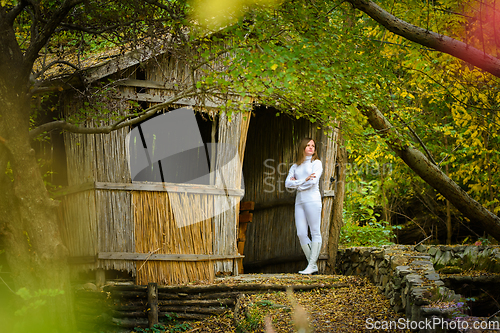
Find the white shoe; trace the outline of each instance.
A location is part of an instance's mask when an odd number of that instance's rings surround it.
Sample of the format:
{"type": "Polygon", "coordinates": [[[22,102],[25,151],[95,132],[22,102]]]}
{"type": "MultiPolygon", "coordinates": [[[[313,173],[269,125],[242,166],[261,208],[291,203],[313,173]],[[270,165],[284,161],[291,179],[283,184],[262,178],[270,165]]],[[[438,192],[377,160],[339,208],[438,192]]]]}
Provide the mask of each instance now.
{"type": "Polygon", "coordinates": [[[315,265],[308,265],[305,270],[299,271],[300,274],[309,275],[317,274],[318,272],[317,266],[315,265]]]}
{"type": "Polygon", "coordinates": [[[299,271],[299,274],[313,274],[318,272],[318,269],[316,264],[312,265],[308,265],[305,270],[299,271]]]}
{"type": "Polygon", "coordinates": [[[301,271],[298,272],[301,274],[313,274],[318,272],[318,269],[316,264],[318,259],[321,246],[321,243],[313,242],[311,244],[311,252],[308,265],[305,270],[301,271]]]}

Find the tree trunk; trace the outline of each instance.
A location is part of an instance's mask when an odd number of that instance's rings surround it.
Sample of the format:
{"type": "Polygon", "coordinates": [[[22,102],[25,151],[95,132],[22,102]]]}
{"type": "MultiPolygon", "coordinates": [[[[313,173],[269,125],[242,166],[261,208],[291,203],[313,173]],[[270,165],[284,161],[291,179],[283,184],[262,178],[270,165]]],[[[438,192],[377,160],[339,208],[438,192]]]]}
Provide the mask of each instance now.
{"type": "Polygon", "coordinates": [[[338,248],[340,235],[340,231],[343,225],[343,207],[345,192],[346,165],[347,163],[347,152],[343,144],[343,138],[341,132],[339,132],[338,143],[338,155],[336,163],[338,167],[339,172],[337,176],[338,177],[337,182],[334,201],[332,209],[328,241],[328,261],[326,265],[325,274],[333,274],[335,271],[336,263],[336,259],[338,248]]]}
{"type": "MultiPolygon", "coordinates": [[[[51,332],[76,332],[67,260],[67,249],[63,244],[59,233],[56,210],[57,204],[49,196],[40,173],[34,151],[30,145],[29,132],[30,110],[30,98],[22,83],[7,82],[4,75],[0,81],[0,182],[2,189],[0,196],[0,224],[6,252],[6,256],[15,284],[15,289],[26,288],[32,296],[39,291],[55,290],[63,291],[65,295],[32,297],[19,302],[22,307],[33,306],[38,298],[46,301],[45,305],[30,308],[29,313],[24,315],[27,320],[13,319],[23,325],[19,331],[38,331],[45,329],[51,332]],[[5,175],[8,162],[12,170],[12,180],[5,175]]],[[[13,77],[22,77],[22,74],[13,77]]]]}
{"type": "Polygon", "coordinates": [[[385,140],[388,145],[412,170],[453,204],[457,209],[474,223],[478,223],[481,228],[496,239],[500,241],[500,218],[485,208],[471,197],[434,164],[427,159],[427,157],[418,150],[404,143],[401,135],[389,122],[375,106],[363,106],[361,109],[362,113],[367,117],[370,124],[385,140]]]}

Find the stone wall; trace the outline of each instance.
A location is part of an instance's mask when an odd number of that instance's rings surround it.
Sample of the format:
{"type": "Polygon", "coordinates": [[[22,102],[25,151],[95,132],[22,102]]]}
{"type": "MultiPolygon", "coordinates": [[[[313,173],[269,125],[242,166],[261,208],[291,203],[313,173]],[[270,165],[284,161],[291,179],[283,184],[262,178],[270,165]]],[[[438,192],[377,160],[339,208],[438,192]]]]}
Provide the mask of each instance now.
{"type": "Polygon", "coordinates": [[[460,273],[470,269],[487,271],[491,273],[500,273],[500,247],[496,246],[481,246],[467,245],[457,246],[435,245],[430,246],[419,245],[414,248],[420,252],[425,253],[430,256],[436,270],[448,273],[460,273]]]}
{"type": "Polygon", "coordinates": [[[406,327],[421,332],[435,332],[446,331],[441,329],[452,322],[458,316],[463,316],[463,303],[460,295],[445,287],[439,275],[434,269],[433,260],[435,260],[437,251],[433,256],[427,254],[423,248],[417,248],[423,252],[416,251],[414,246],[394,245],[396,246],[384,246],[376,248],[370,247],[363,247],[340,249],[338,253],[337,266],[338,272],[347,275],[356,275],[367,276],[390,300],[390,304],[396,312],[404,312],[406,316],[406,327]],[[441,325],[436,326],[439,321],[441,325]]]}

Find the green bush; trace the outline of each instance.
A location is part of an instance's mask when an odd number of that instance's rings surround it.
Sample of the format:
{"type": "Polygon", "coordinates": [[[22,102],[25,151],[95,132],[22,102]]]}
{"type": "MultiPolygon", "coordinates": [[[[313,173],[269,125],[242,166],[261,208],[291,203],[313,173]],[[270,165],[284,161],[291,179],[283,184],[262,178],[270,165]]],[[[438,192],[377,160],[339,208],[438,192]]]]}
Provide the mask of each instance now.
{"type": "Polygon", "coordinates": [[[399,229],[401,226],[390,226],[386,221],[371,221],[362,226],[357,222],[351,222],[347,221],[341,229],[340,238],[340,245],[345,247],[366,246],[373,246],[388,245],[395,244],[391,241],[394,237],[394,229],[399,229]]]}

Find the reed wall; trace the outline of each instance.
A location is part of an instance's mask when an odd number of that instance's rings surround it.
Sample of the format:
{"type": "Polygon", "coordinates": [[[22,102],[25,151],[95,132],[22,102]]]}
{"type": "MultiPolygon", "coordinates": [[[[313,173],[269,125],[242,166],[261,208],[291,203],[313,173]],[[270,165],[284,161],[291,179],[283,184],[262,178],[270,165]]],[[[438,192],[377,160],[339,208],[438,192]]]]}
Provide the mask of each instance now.
{"type": "MultiPolygon", "coordinates": [[[[231,195],[119,189],[85,188],[86,184],[98,182],[117,184],[131,184],[126,154],[126,137],[130,129],[126,128],[104,135],[65,134],[69,187],[82,186],[80,190],[62,197],[61,213],[64,237],[72,256],[94,256],[101,252],[114,252],[168,254],[190,254],[232,256],[237,255],[238,215],[240,197],[231,195]]],[[[334,183],[326,182],[335,174],[336,136],[327,136],[312,122],[283,115],[277,118],[274,111],[259,108],[252,117],[249,113],[233,113],[230,117],[216,108],[225,100],[240,98],[226,94],[218,94],[216,98],[202,95],[185,98],[176,102],[179,107],[189,107],[202,113],[202,118],[212,121],[210,132],[211,141],[224,148],[217,151],[216,166],[210,186],[220,189],[239,189],[242,185],[240,166],[243,162],[245,190],[244,201],[254,201],[256,205],[276,203],[254,211],[253,221],[248,225],[244,255],[246,264],[277,258],[289,258],[291,262],[266,266],[265,272],[294,272],[302,268],[305,261],[295,232],[293,199],[295,194],[285,189],[284,182],[289,168],[294,162],[296,145],[306,135],[315,138],[324,169],[321,189],[334,190],[334,183]]],[[[147,63],[130,67],[115,76],[119,86],[113,94],[89,103],[105,104],[110,114],[97,122],[90,113],[83,126],[91,127],[107,124],[113,120],[112,114],[125,114],[130,108],[130,100],[136,101],[144,108],[166,100],[192,84],[209,70],[208,66],[196,67],[191,62],[198,51],[187,52],[183,50],[183,58],[173,51],[152,58],[147,63]]],[[[219,259],[192,262],[148,260],[144,261],[105,260],[79,265],[76,270],[113,269],[128,271],[137,278],[137,283],[155,282],[169,284],[198,280],[212,280],[215,274],[238,274],[235,259],[219,259]]],[[[329,222],[334,198],[326,196],[323,200],[322,232],[323,238],[322,256],[327,253],[329,222]]],[[[71,117],[89,105],[75,94],[67,93],[63,101],[66,116],[71,117]]],[[[222,62],[211,64],[213,68],[222,68],[222,62]]]]}
{"type": "MultiPolygon", "coordinates": [[[[237,189],[241,188],[241,160],[243,157],[243,151],[246,140],[245,133],[249,123],[249,115],[241,113],[235,114],[229,119],[225,113],[220,115],[218,143],[222,149],[219,149],[216,162],[218,166],[215,181],[218,188],[233,188],[237,189]]],[[[239,202],[241,198],[226,196],[219,196],[215,198],[215,205],[219,207],[228,207],[222,213],[214,216],[214,235],[213,248],[214,254],[224,255],[237,254],[237,233],[239,209],[239,202]]],[[[237,274],[237,266],[233,260],[220,261],[215,263],[215,268],[216,272],[233,272],[237,274]]]]}
{"type": "MultiPolygon", "coordinates": [[[[161,191],[157,192],[125,189],[109,189],[97,188],[93,185],[97,182],[113,184],[131,184],[126,153],[126,139],[129,129],[125,128],[108,134],[89,135],[65,133],[66,152],[68,167],[68,182],[72,192],[61,197],[62,231],[71,256],[93,257],[102,252],[168,254],[237,255],[236,245],[239,196],[161,191]]],[[[114,97],[93,101],[110,109],[109,117],[98,120],[89,115],[83,126],[92,127],[109,124],[116,115],[125,114],[130,108],[129,99],[139,101],[144,108],[156,103],[155,98],[165,99],[175,94],[174,84],[183,87],[191,82],[190,70],[188,64],[168,55],[153,59],[146,66],[129,68],[122,73],[130,84],[121,85],[114,97]],[[140,87],[141,82],[145,82],[145,87],[140,87]],[[161,88],[161,82],[167,82],[161,88]]],[[[93,263],[73,265],[75,272],[98,269],[127,271],[135,276],[138,284],[153,282],[164,284],[184,283],[195,280],[212,281],[216,273],[237,274],[237,266],[234,259],[195,261],[170,261],[152,260],[140,261],[101,259],[93,263]]],[[[216,110],[199,107],[205,101],[179,100],[178,107],[187,106],[205,112],[204,116],[214,121],[211,138],[225,147],[217,151],[216,163],[217,171],[211,186],[222,189],[241,189],[241,167],[246,141],[246,134],[250,118],[246,113],[233,114],[230,118],[223,113],[218,116],[216,110]]],[[[73,117],[89,106],[87,102],[68,92],[64,99],[65,114],[67,118],[73,117]]]]}
{"type": "MultiPolygon", "coordinates": [[[[130,192],[117,191],[104,191],[89,189],[62,197],[62,215],[64,222],[62,228],[66,243],[72,256],[94,256],[101,252],[134,252],[133,222],[131,208],[131,197],[130,192]]],[[[71,188],[95,182],[130,183],[130,176],[126,155],[125,139],[130,129],[124,128],[107,134],[78,134],[65,132],[64,136],[68,169],[68,183],[71,188]]],[[[113,269],[135,273],[135,267],[133,263],[120,260],[102,260],[97,262],[74,266],[76,272],[89,269],[113,269]]],[[[108,115],[100,115],[100,120],[89,116],[83,124],[87,127],[95,127],[109,124],[112,120],[112,114],[124,114],[127,109],[123,102],[92,101],[102,103],[111,111],[108,115]]],[[[64,99],[64,112],[67,119],[81,113],[80,109],[88,106],[88,101],[80,98],[73,93],[67,93],[64,99]]]]}

